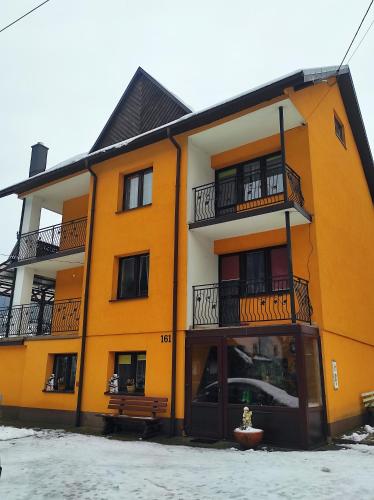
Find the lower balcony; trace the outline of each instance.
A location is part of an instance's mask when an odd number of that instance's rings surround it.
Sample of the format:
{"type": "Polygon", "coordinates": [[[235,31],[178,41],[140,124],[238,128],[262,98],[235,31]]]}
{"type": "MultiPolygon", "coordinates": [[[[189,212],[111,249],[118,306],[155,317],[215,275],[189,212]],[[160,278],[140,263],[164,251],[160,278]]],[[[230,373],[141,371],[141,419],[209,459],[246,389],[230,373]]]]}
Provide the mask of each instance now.
{"type": "Polygon", "coordinates": [[[55,301],[51,303],[36,303],[14,306],[11,308],[0,308],[0,338],[25,337],[29,337],[43,335],[49,335],[65,333],[73,333],[79,331],[79,326],[81,299],[72,299],[55,301]]]}
{"type": "Polygon", "coordinates": [[[311,323],[312,308],[309,296],[308,281],[293,275],[292,279],[286,278],[280,279],[239,281],[239,280],[226,281],[218,283],[193,286],[193,327],[215,327],[246,326],[264,322],[298,322],[311,323]]]}

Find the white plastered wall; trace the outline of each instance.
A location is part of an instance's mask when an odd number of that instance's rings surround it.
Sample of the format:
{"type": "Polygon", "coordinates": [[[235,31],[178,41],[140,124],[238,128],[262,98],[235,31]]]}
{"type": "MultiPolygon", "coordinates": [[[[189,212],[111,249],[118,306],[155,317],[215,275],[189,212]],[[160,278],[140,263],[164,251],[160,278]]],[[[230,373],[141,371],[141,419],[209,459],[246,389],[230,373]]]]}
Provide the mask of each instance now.
{"type": "MultiPolygon", "coordinates": [[[[188,329],[192,326],[193,320],[192,315],[193,311],[192,294],[192,286],[218,282],[218,258],[214,253],[214,241],[205,237],[190,230],[189,229],[188,234],[187,275],[187,323],[186,328],[188,329]]],[[[214,171],[211,167],[211,159],[209,155],[201,149],[195,146],[189,138],[188,149],[188,172],[187,176],[188,202],[188,222],[192,222],[194,218],[193,188],[214,181],[214,171]]]]}

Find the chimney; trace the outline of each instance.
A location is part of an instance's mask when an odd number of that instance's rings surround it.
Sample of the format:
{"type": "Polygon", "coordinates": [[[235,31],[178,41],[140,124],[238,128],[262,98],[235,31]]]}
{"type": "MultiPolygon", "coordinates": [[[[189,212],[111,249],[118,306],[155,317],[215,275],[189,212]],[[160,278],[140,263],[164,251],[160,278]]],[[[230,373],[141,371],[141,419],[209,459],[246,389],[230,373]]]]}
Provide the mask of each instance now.
{"type": "Polygon", "coordinates": [[[46,167],[47,159],[48,149],[43,143],[39,142],[32,146],[31,145],[32,150],[31,157],[29,172],[29,178],[35,175],[45,171],[46,167]]]}

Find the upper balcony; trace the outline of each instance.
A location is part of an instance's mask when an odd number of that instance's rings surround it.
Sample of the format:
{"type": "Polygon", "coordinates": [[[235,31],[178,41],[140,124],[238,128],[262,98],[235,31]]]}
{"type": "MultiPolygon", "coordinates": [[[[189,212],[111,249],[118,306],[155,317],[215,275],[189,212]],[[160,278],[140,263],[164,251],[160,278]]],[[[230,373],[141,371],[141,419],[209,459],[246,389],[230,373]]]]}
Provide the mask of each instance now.
{"type": "Polygon", "coordinates": [[[15,254],[13,257],[13,264],[24,264],[51,258],[52,257],[57,257],[61,258],[74,253],[83,253],[85,248],[87,222],[87,218],[85,217],[22,234],[19,238],[15,254]]]}
{"type": "MultiPolygon", "coordinates": [[[[243,224],[240,220],[249,217],[254,217],[250,228],[245,222],[245,235],[254,232],[275,229],[284,225],[284,211],[288,210],[292,213],[293,225],[305,223],[311,220],[310,216],[305,210],[300,177],[288,164],[283,168],[280,156],[274,155],[271,167],[262,172],[258,162],[246,163],[240,174],[237,169],[226,169],[218,173],[216,181],[193,188],[194,218],[189,227],[192,229],[221,224],[225,237],[240,235],[243,224]],[[231,222],[230,226],[224,223],[231,222]],[[238,220],[237,224],[231,223],[238,220]]],[[[205,229],[205,234],[217,232],[217,228],[212,227],[210,231],[205,229]]]]}
{"type": "Polygon", "coordinates": [[[312,218],[306,207],[310,202],[311,185],[309,171],[308,130],[303,125],[305,121],[290,98],[284,98],[216,125],[197,132],[189,137],[188,150],[188,221],[191,232],[210,241],[285,228],[285,212],[289,213],[291,226],[310,223],[312,218]],[[304,203],[303,183],[307,194],[307,203],[304,203]]]}

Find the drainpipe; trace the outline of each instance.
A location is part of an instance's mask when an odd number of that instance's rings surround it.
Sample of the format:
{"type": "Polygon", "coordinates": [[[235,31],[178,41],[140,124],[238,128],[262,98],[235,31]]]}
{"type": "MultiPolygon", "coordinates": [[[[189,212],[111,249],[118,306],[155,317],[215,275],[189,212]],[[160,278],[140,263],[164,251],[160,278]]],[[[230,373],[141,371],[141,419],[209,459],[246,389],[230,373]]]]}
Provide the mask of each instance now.
{"type": "Polygon", "coordinates": [[[170,416],[171,420],[170,433],[171,437],[175,435],[176,425],[175,409],[176,393],[176,371],[177,349],[177,331],[178,309],[178,267],[179,245],[179,217],[180,195],[180,182],[181,160],[181,148],[179,144],[171,134],[169,127],[167,133],[169,139],[176,149],[177,153],[176,162],[175,198],[174,225],[174,248],[173,269],[172,322],[172,364],[171,387],[171,397],[170,416]]]}
{"type": "Polygon", "coordinates": [[[91,204],[90,217],[89,234],[87,252],[87,263],[85,279],[84,305],[83,310],[82,335],[80,358],[79,380],[77,400],[75,423],[77,427],[81,426],[81,412],[84,378],[84,373],[86,349],[87,329],[88,307],[91,269],[92,251],[92,245],[94,224],[96,200],[97,180],[97,176],[86,160],[85,165],[87,169],[90,173],[93,179],[92,200],[91,204]]]}

